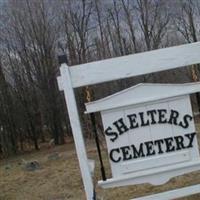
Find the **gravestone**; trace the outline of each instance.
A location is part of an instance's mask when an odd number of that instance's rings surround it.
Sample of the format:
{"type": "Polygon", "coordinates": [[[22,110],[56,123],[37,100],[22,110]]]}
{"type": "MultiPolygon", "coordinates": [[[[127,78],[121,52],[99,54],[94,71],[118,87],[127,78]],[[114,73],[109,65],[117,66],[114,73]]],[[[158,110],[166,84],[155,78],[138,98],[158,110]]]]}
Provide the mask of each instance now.
{"type": "Polygon", "coordinates": [[[26,171],[35,171],[41,169],[41,167],[38,161],[34,160],[35,161],[22,161],[24,162],[23,169],[26,171]]]}

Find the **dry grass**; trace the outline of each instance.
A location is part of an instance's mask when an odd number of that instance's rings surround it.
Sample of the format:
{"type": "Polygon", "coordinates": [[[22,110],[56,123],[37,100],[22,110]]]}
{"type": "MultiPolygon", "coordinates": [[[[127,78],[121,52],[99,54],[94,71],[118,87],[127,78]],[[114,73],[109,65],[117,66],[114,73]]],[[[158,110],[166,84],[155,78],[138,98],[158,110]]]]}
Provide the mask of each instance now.
{"type": "MultiPolygon", "coordinates": [[[[43,150],[16,157],[14,159],[6,160],[0,162],[0,200],[63,200],[67,199],[74,200],[84,200],[85,196],[76,154],[75,153],[75,149],[73,144],[68,144],[64,146],[57,147],[53,150],[60,153],[60,159],[56,160],[48,160],[48,155],[53,152],[47,150],[43,150]],[[42,168],[34,172],[28,172],[23,170],[20,164],[22,158],[26,160],[38,160],[42,168]],[[9,165],[10,169],[6,169],[9,165]]],[[[136,197],[163,191],[175,188],[200,183],[200,173],[198,172],[197,172],[174,178],[168,183],[162,186],[157,187],[147,184],[103,190],[96,185],[97,195],[105,200],[127,200],[136,197]]],[[[88,149],[89,158],[96,160],[95,178],[95,182],[101,179],[97,157],[94,145],[90,143],[87,145],[88,149]]],[[[107,170],[107,175],[110,176],[110,172],[107,160],[107,154],[104,149],[103,154],[107,170]]],[[[200,199],[200,195],[188,197],[183,200],[194,200],[200,199]]]]}

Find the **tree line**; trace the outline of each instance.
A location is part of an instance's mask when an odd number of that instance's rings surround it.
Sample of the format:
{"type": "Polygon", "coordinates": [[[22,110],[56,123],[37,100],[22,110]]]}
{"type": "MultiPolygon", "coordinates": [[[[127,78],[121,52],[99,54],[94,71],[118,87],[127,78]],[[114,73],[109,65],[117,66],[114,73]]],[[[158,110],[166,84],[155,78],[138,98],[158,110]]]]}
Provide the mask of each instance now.
{"type": "MultiPolygon", "coordinates": [[[[64,99],[58,89],[56,78],[59,74],[58,55],[66,55],[68,66],[109,58],[142,52],[165,47],[198,41],[200,36],[199,28],[200,10],[200,2],[196,0],[115,0],[108,1],[104,0],[76,0],[9,0],[0,2],[0,126],[0,155],[5,157],[25,150],[27,144],[39,151],[41,141],[45,142],[48,138],[53,138],[56,145],[65,143],[65,135],[71,135],[71,131],[64,99]]],[[[192,71],[187,68],[158,73],[125,80],[121,80],[106,84],[96,85],[89,88],[93,99],[94,100],[125,88],[138,82],[172,82],[197,81],[199,77],[199,66],[192,66],[192,71]]],[[[80,112],[83,113],[86,99],[86,88],[81,88],[76,91],[80,112]]],[[[87,115],[82,114],[83,126],[85,137],[91,137],[90,121],[87,115]]]]}

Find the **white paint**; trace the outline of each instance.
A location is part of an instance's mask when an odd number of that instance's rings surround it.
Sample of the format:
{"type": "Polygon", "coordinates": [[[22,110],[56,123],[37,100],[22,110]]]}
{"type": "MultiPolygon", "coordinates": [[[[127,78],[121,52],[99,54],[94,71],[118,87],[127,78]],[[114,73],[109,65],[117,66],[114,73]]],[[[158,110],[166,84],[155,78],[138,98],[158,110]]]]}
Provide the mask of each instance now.
{"type": "Polygon", "coordinates": [[[60,75],[59,77],[57,77],[58,88],[61,92],[63,89],[63,84],[62,77],[60,75]]]}
{"type": "Polygon", "coordinates": [[[178,189],[169,191],[156,194],[142,197],[138,198],[135,198],[131,200],[169,200],[177,198],[179,198],[187,196],[196,194],[200,192],[200,184],[196,185],[191,186],[178,189]]]}
{"type": "MultiPolygon", "coordinates": [[[[89,163],[87,158],[85,145],[84,143],[82,131],[73,88],[99,83],[146,74],[185,66],[200,63],[200,58],[199,54],[200,50],[200,42],[195,43],[162,49],[117,58],[104,60],[75,66],[68,68],[67,64],[62,64],[61,68],[61,75],[58,79],[58,85],[60,90],[64,90],[65,97],[69,114],[72,129],[78,158],[86,194],[87,200],[91,200],[93,195],[93,190],[94,188],[90,171],[89,163]]],[[[156,172],[152,169],[138,174],[133,174],[122,177],[118,177],[114,179],[110,179],[104,182],[100,181],[100,185],[107,187],[131,184],[135,182],[137,184],[143,182],[147,178],[153,183],[157,184],[154,174],[156,172]]],[[[177,171],[177,164],[173,170],[173,166],[168,166],[165,168],[161,167],[159,172],[161,177],[160,176],[159,182],[162,182],[160,178],[163,177],[163,183],[165,182],[167,177],[172,177],[176,174],[182,175],[187,167],[187,172],[199,169],[199,162],[194,161],[187,163],[184,162],[183,154],[180,152],[178,174],[177,171]],[[165,172],[164,175],[161,173],[165,172]]],[[[199,188],[193,187],[192,191],[199,188]]],[[[157,99],[149,99],[151,102],[157,99]]],[[[143,99],[143,103],[148,100],[143,99]]],[[[188,155],[186,151],[186,161],[188,155]]],[[[163,98],[167,98],[167,96],[163,96],[163,98]]],[[[90,108],[89,112],[93,112],[90,108]]],[[[124,142],[127,140],[124,137],[124,142]]],[[[176,91],[180,92],[181,90],[176,91]]],[[[163,94],[161,90],[161,94],[163,94]]]]}
{"type": "Polygon", "coordinates": [[[187,163],[187,162],[174,165],[164,166],[165,167],[154,168],[147,170],[143,170],[143,171],[126,174],[125,175],[114,178],[107,179],[106,181],[98,181],[99,186],[103,187],[104,188],[111,188],[115,187],[131,185],[136,184],[140,184],[145,183],[147,178],[152,184],[153,185],[158,185],[166,183],[166,179],[168,182],[172,177],[181,175],[195,171],[200,170],[200,161],[195,161],[187,163]]]}
{"type": "Polygon", "coordinates": [[[200,58],[199,54],[200,50],[200,41],[195,43],[187,44],[178,46],[160,49],[147,52],[141,53],[109,59],[94,62],[83,64],[76,66],[70,67],[70,72],[72,80],[72,84],[74,88],[99,83],[131,77],[156,72],[162,71],[190,65],[200,63],[200,58]]]}
{"type": "Polygon", "coordinates": [[[155,101],[169,98],[187,94],[191,94],[196,92],[200,92],[200,82],[194,82],[196,83],[174,84],[162,84],[142,83],[137,85],[116,93],[107,97],[101,99],[96,101],[90,102],[85,104],[86,106],[86,113],[96,112],[111,109],[132,105],[155,101]]]}
{"type": "Polygon", "coordinates": [[[66,64],[62,64],[60,68],[61,76],[58,78],[59,88],[63,90],[64,92],[66,102],[72,130],[78,158],[80,166],[81,174],[82,176],[85,189],[87,198],[87,200],[92,200],[93,198],[93,192],[94,190],[93,183],[91,175],[91,171],[87,157],[86,150],[84,142],[83,135],[79,118],[79,116],[76,101],[73,88],[72,87],[70,74],[68,66],[66,64]]]}
{"type": "Polygon", "coordinates": [[[182,152],[172,153],[168,155],[158,156],[156,158],[152,158],[142,159],[137,162],[130,161],[121,165],[122,167],[121,171],[122,171],[123,174],[129,173],[135,171],[135,172],[138,171],[149,169],[157,167],[161,167],[167,165],[169,165],[173,163],[175,164],[184,162],[190,160],[190,152],[188,151],[184,151],[182,152]]]}
{"type": "MultiPolygon", "coordinates": [[[[133,159],[126,161],[121,161],[116,163],[110,160],[110,164],[113,178],[103,181],[99,181],[100,185],[105,188],[109,187],[120,186],[143,183],[150,183],[155,185],[159,185],[165,183],[172,177],[200,169],[200,160],[197,139],[195,135],[192,148],[184,149],[177,151],[160,154],[158,154],[148,157],[133,159]]],[[[105,130],[110,126],[114,132],[118,132],[113,123],[122,117],[127,127],[129,122],[126,116],[130,114],[136,114],[139,120],[138,113],[142,112],[145,113],[149,110],[163,109],[167,110],[166,118],[169,119],[171,110],[175,110],[179,112],[179,116],[178,120],[180,120],[187,114],[192,116],[192,110],[189,95],[182,95],[184,92],[192,93],[194,88],[199,87],[199,83],[197,84],[189,84],[189,91],[187,86],[185,91],[183,86],[181,96],[173,97],[156,101],[156,97],[159,99],[158,92],[167,93],[171,97],[174,93],[173,87],[171,86],[166,90],[166,85],[159,84],[158,91],[152,86],[155,84],[150,84],[150,87],[137,87],[130,88],[120,92],[116,95],[112,95],[100,101],[102,110],[101,113],[104,129],[105,130]],[[144,97],[151,95],[147,92],[150,91],[154,97],[155,101],[133,105],[134,99],[138,97],[137,94],[141,94],[140,98],[144,97]],[[127,106],[123,107],[124,103],[127,99],[131,105],[125,104],[127,106]],[[109,108],[108,105],[112,106],[112,109],[109,108]],[[136,92],[133,91],[137,88],[136,92]],[[118,105],[117,109],[115,105],[118,105]]],[[[194,122],[192,119],[188,128],[185,129],[176,125],[167,123],[165,124],[151,124],[147,126],[132,129],[122,134],[113,142],[111,141],[109,136],[106,136],[108,155],[112,149],[133,145],[137,147],[142,143],[149,141],[154,141],[159,139],[163,139],[168,137],[183,136],[186,134],[195,132],[194,122]]],[[[95,109],[99,110],[99,106],[98,102],[93,102],[89,105],[93,105],[95,109]]],[[[154,120],[158,121],[158,115],[156,115],[154,120]]],[[[188,142],[186,139],[184,143],[186,147],[188,142]]],[[[178,85],[177,91],[180,90],[180,85],[178,85]]],[[[158,151],[157,146],[154,146],[155,150],[158,151]]],[[[145,119],[149,117],[144,114],[145,119]]],[[[117,156],[122,155],[121,151],[117,156]]],[[[140,121],[136,120],[139,125],[140,121]]],[[[156,83],[154,87],[158,87],[156,83]]]]}

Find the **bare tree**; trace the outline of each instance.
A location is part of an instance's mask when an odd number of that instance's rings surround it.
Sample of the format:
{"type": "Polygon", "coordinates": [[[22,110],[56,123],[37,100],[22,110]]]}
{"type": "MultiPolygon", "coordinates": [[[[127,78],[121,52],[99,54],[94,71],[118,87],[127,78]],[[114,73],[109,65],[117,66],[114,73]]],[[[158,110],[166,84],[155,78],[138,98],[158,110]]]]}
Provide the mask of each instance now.
{"type": "MultiPolygon", "coordinates": [[[[45,141],[46,134],[43,133],[43,127],[49,130],[56,144],[62,144],[64,141],[64,128],[68,133],[71,131],[69,121],[66,117],[67,113],[64,102],[57,87],[56,77],[58,72],[57,54],[66,54],[68,64],[72,67],[74,65],[107,58],[126,55],[132,53],[137,53],[142,51],[156,49],[165,46],[175,45],[185,41],[190,42],[195,42],[199,40],[199,27],[200,5],[199,1],[193,0],[179,0],[175,1],[171,0],[167,1],[163,0],[138,0],[134,1],[128,0],[116,0],[108,1],[92,0],[62,1],[40,0],[9,0],[4,3],[0,18],[0,105],[2,111],[0,114],[0,153],[5,152],[7,155],[24,149],[26,143],[30,143],[35,149],[39,149],[39,141],[45,141]]],[[[77,99],[81,114],[84,110],[84,103],[86,100],[87,89],[91,92],[94,99],[102,97],[125,88],[138,82],[145,81],[162,81],[173,80],[173,77],[178,77],[179,82],[185,80],[183,76],[178,76],[178,69],[169,74],[168,72],[154,76],[150,75],[142,77],[116,81],[100,85],[96,85],[89,88],[80,88],[76,90],[77,99]]],[[[82,114],[81,117],[85,122],[84,127],[89,134],[90,123],[88,117],[82,114]]],[[[198,79],[200,70],[198,66],[194,66],[192,72],[193,78],[198,79]]]]}
{"type": "MultiPolygon", "coordinates": [[[[200,33],[199,30],[199,20],[198,22],[200,15],[200,3],[197,1],[191,0],[187,0],[189,1],[180,1],[178,2],[180,6],[180,10],[177,10],[175,17],[175,24],[177,29],[182,35],[188,43],[195,42],[197,42],[199,38],[200,33]]],[[[200,65],[198,64],[193,66],[189,72],[190,75],[193,81],[199,81],[200,79],[200,65]]],[[[200,112],[200,94],[198,93],[196,94],[198,106],[200,112]]]]}
{"type": "Polygon", "coordinates": [[[62,127],[62,123],[60,111],[60,106],[56,79],[57,65],[55,61],[55,52],[54,47],[56,39],[56,25],[55,16],[52,16],[51,10],[48,10],[45,1],[33,1],[25,0],[20,2],[10,1],[9,10],[10,19],[9,23],[10,29],[8,32],[9,38],[12,38],[16,40],[16,44],[11,46],[13,52],[17,54],[19,58],[19,65],[23,66],[26,74],[28,88],[27,90],[29,94],[26,98],[26,103],[31,102],[32,109],[30,109],[30,117],[27,119],[31,119],[30,124],[30,129],[33,134],[33,139],[35,144],[35,148],[38,149],[37,141],[39,133],[42,129],[42,124],[41,120],[43,119],[45,124],[47,124],[50,128],[56,144],[65,142],[62,127]],[[23,12],[18,9],[23,7],[23,12]],[[43,114],[40,112],[43,110],[43,114]]]}
{"type": "Polygon", "coordinates": [[[133,14],[131,14],[135,12],[134,7],[129,0],[128,1],[122,0],[121,0],[125,15],[128,27],[129,27],[131,41],[133,46],[133,52],[137,53],[138,52],[137,41],[135,34],[136,24],[133,23],[135,23],[135,19],[133,18],[133,14]]]}
{"type": "Polygon", "coordinates": [[[138,18],[138,22],[140,26],[142,34],[143,35],[147,51],[148,50],[157,49],[162,43],[162,41],[167,32],[167,27],[169,23],[170,19],[170,16],[166,5],[167,5],[166,1],[160,0],[161,1],[154,0],[150,1],[146,0],[137,0],[136,9],[139,17],[138,18]]]}

